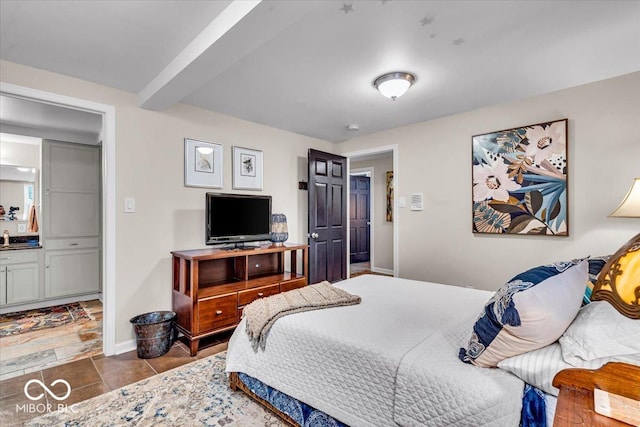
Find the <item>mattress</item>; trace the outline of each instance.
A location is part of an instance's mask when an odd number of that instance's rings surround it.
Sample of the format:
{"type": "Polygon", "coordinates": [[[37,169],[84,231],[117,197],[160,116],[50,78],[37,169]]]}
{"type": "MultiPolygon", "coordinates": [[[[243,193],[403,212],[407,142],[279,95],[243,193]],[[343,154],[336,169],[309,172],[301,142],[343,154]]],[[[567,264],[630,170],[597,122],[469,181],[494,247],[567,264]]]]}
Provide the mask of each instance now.
{"type": "Polygon", "coordinates": [[[484,369],[464,364],[457,359],[458,348],[465,344],[474,321],[493,292],[380,276],[363,275],[335,285],[362,297],[360,305],[326,309],[285,316],[276,322],[267,338],[265,350],[253,351],[242,320],[229,342],[226,371],[244,373],[351,426],[440,425],[452,424],[461,425],[518,425],[523,383],[513,375],[498,369],[484,369]]]}

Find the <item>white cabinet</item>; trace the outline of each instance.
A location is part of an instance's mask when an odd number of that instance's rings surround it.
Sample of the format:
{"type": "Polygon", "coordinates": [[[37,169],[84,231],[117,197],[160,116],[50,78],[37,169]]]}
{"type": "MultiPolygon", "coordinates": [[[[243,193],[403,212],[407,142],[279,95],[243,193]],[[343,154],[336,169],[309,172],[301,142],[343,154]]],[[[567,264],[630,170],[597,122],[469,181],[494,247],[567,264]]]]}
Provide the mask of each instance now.
{"type": "Polygon", "coordinates": [[[101,292],[100,237],[101,220],[100,213],[100,147],[44,140],[43,145],[43,177],[44,199],[43,205],[44,267],[44,295],[46,299],[101,292]]]}
{"type": "Polygon", "coordinates": [[[0,305],[11,305],[37,301],[40,297],[39,293],[40,287],[39,277],[40,265],[38,261],[39,251],[35,250],[23,251],[3,251],[0,255],[0,305]]]}
{"type": "Polygon", "coordinates": [[[100,292],[100,283],[97,279],[100,274],[100,252],[98,248],[92,249],[64,250],[54,250],[45,252],[45,274],[44,293],[45,298],[50,298],[92,293],[100,292]]]}
{"type": "Polygon", "coordinates": [[[43,222],[43,232],[45,240],[56,238],[73,238],[87,236],[98,236],[100,232],[100,156],[99,147],[85,145],[43,140],[43,185],[44,189],[43,222]]]}

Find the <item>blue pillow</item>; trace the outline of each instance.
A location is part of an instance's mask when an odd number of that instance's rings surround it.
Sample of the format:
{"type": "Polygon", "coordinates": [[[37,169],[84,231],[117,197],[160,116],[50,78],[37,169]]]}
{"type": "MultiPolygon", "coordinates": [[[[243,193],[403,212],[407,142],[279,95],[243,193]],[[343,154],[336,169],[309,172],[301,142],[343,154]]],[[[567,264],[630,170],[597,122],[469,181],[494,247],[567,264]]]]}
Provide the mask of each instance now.
{"type": "Polygon", "coordinates": [[[501,360],[543,347],[557,340],[573,320],[580,308],[587,280],[588,262],[584,260],[576,260],[569,262],[561,262],[534,268],[519,274],[503,285],[485,305],[484,309],[475,323],[467,347],[460,349],[459,358],[464,362],[485,367],[495,367],[501,360]]]}
{"type": "Polygon", "coordinates": [[[588,262],[589,266],[588,273],[588,281],[586,286],[582,304],[582,306],[589,304],[591,301],[592,292],[598,276],[600,272],[610,257],[610,255],[605,256],[588,258],[588,262]]]}

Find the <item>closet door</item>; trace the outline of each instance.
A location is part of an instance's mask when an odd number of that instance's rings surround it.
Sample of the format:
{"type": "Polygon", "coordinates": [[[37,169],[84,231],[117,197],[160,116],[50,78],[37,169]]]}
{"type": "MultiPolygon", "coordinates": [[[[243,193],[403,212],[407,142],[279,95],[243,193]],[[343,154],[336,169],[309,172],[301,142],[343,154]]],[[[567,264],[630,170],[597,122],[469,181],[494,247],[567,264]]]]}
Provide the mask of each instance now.
{"type": "Polygon", "coordinates": [[[56,142],[45,140],[43,144],[44,214],[43,212],[44,235],[45,239],[55,238],[98,237],[100,230],[100,158],[99,147],[70,143],[56,142]]]}
{"type": "Polygon", "coordinates": [[[45,254],[45,298],[50,298],[99,292],[101,288],[100,275],[100,187],[100,147],[80,144],[43,140],[43,230],[45,254]]]}

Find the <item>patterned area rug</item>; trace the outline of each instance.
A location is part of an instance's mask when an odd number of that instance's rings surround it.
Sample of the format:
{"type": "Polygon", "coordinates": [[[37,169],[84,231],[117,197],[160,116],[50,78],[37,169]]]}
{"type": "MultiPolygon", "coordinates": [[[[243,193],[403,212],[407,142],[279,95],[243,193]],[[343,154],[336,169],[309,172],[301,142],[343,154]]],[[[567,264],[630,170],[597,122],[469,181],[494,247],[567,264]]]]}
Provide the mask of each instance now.
{"type": "Polygon", "coordinates": [[[68,304],[5,314],[0,316],[0,337],[15,335],[48,328],[53,328],[75,322],[85,320],[95,320],[87,311],[81,302],[77,302],[68,304]]]}
{"type": "Polygon", "coordinates": [[[242,392],[234,392],[229,388],[227,377],[224,372],[226,352],[224,352],[174,369],[139,382],[71,406],[64,412],[53,412],[30,421],[25,425],[32,426],[42,426],[63,425],[68,427],[77,426],[149,426],[153,425],[174,426],[194,426],[279,427],[284,425],[277,416],[253,401],[242,392]]]}

